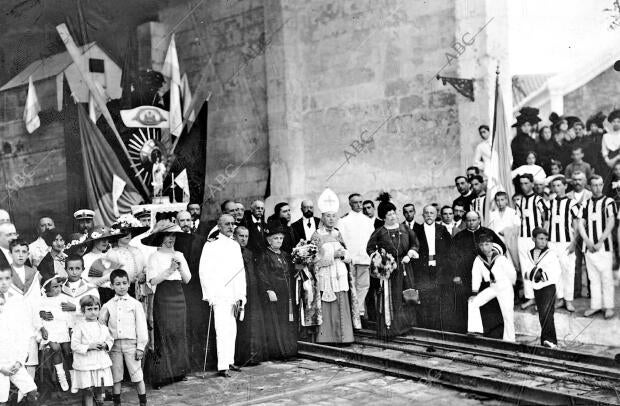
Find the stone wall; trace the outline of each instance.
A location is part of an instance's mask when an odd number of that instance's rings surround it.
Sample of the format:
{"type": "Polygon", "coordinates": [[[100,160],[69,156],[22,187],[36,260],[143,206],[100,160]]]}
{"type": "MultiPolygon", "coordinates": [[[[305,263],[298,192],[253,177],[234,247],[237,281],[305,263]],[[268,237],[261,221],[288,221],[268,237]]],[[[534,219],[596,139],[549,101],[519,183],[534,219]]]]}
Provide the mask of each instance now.
{"type": "Polygon", "coordinates": [[[564,115],[579,116],[584,122],[590,116],[598,111],[602,111],[607,114],[616,108],[620,107],[620,74],[611,67],[584,85],[564,96],[564,115]]]}
{"type": "MultiPolygon", "coordinates": [[[[261,50],[261,43],[264,33],[263,7],[260,2],[243,0],[238,2],[216,1],[205,2],[194,10],[175,31],[177,47],[182,72],[187,72],[191,86],[195,86],[205,66],[209,76],[209,89],[212,93],[209,103],[209,112],[207,134],[207,177],[205,181],[205,197],[209,203],[207,210],[217,211],[222,200],[233,197],[243,198],[247,201],[254,197],[264,197],[267,189],[269,162],[266,104],[266,87],[264,54],[261,50]]],[[[170,28],[188,15],[188,5],[173,7],[160,12],[160,22],[170,28]]],[[[160,51],[165,54],[167,40],[160,51]]]]}
{"type": "MultiPolygon", "coordinates": [[[[315,197],[328,185],[343,197],[356,190],[373,199],[381,188],[413,200],[451,202],[453,179],[470,162],[479,124],[490,120],[490,106],[496,61],[489,57],[489,50],[499,43],[506,45],[503,37],[489,39],[482,27],[501,6],[488,9],[486,0],[471,1],[471,9],[464,10],[453,0],[385,0],[375,1],[341,0],[291,1],[267,0],[260,3],[244,0],[233,3],[214,0],[200,7],[175,30],[182,71],[187,71],[192,85],[197,82],[200,70],[212,62],[209,73],[212,95],[209,106],[206,194],[213,204],[207,210],[214,212],[223,198],[236,197],[247,203],[251,198],[263,196],[268,185],[270,193],[269,205],[281,200],[295,201],[304,196],[315,197]],[[472,102],[433,78],[442,67],[441,75],[476,79],[476,101],[472,102]],[[470,44],[462,48],[455,46],[467,31],[470,44]]],[[[188,6],[175,6],[160,12],[160,23],[171,28],[188,13],[188,6]]]]}

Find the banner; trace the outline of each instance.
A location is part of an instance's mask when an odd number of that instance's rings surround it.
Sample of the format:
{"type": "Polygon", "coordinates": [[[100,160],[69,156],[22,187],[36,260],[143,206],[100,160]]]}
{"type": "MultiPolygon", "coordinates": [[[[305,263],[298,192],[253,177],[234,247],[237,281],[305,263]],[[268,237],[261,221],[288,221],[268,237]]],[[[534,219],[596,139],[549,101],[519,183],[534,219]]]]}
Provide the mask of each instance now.
{"type": "Polygon", "coordinates": [[[162,74],[169,80],[170,88],[170,101],[169,106],[170,116],[169,123],[170,133],[178,137],[181,133],[183,128],[183,118],[181,110],[181,102],[180,98],[181,88],[181,80],[180,71],[176,47],[175,44],[174,34],[172,34],[170,43],[167,51],[162,69],[162,74]]]}
{"type": "Polygon", "coordinates": [[[80,133],[86,191],[89,207],[95,211],[94,224],[108,225],[113,223],[117,217],[114,212],[114,200],[117,200],[118,215],[131,213],[131,206],[141,204],[143,200],[140,194],[134,186],[111,147],[97,127],[90,119],[82,106],[78,105],[78,118],[80,133]],[[115,175],[119,178],[116,182],[116,192],[120,184],[119,180],[126,183],[117,199],[113,196],[115,175]]]}
{"type": "Polygon", "coordinates": [[[30,75],[28,90],[23,117],[28,133],[32,133],[38,128],[40,127],[40,120],[38,114],[41,111],[40,106],[34,85],[30,75]]]}

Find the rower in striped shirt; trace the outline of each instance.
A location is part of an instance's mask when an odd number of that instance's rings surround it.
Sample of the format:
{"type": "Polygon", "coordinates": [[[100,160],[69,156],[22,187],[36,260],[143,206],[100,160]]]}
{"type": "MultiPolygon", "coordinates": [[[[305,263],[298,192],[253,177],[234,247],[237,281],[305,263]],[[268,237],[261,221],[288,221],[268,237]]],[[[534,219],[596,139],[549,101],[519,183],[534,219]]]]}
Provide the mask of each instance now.
{"type": "Polygon", "coordinates": [[[481,175],[474,175],[470,180],[470,184],[472,188],[472,192],[477,196],[471,201],[471,210],[476,212],[480,215],[481,219],[481,224],[487,227],[488,220],[486,202],[487,196],[486,196],[484,180],[481,175]]]}
{"type": "MultiPolygon", "coordinates": [[[[522,195],[516,207],[517,213],[520,219],[520,232],[517,241],[518,254],[520,264],[526,263],[529,250],[534,249],[534,244],[532,232],[536,227],[544,227],[544,222],[546,215],[546,206],[542,197],[535,194],[533,190],[533,176],[530,174],[523,174],[518,177],[522,195]]],[[[535,304],[532,282],[524,276],[525,269],[521,269],[523,280],[523,293],[526,300],[522,303],[521,308],[525,309],[535,304]]]]}
{"type": "Polygon", "coordinates": [[[592,192],[592,197],[586,201],[582,211],[582,219],[579,223],[579,232],[584,241],[584,248],[588,278],[590,282],[590,291],[591,295],[590,308],[584,312],[584,317],[590,317],[604,309],[604,317],[608,319],[614,316],[614,285],[612,268],[613,264],[613,243],[611,234],[614,227],[616,215],[616,208],[613,199],[603,195],[603,178],[597,174],[590,178],[590,188],[592,192]]]}
{"type": "Polygon", "coordinates": [[[551,181],[551,188],[556,197],[549,202],[549,241],[548,245],[550,250],[556,253],[559,260],[562,272],[556,284],[556,301],[555,308],[560,308],[565,306],[569,312],[574,312],[575,309],[572,303],[574,295],[575,261],[575,248],[576,242],[575,238],[577,231],[578,224],[581,213],[580,208],[576,200],[569,198],[566,194],[567,182],[565,176],[560,176],[551,181]]]}

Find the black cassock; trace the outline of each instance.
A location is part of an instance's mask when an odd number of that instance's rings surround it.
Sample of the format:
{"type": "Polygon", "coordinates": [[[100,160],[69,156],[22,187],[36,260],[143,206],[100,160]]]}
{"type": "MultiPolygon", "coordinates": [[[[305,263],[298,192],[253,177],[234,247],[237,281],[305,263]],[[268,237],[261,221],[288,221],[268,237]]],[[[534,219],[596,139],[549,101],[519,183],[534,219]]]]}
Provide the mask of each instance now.
{"type": "Polygon", "coordinates": [[[245,365],[250,365],[267,360],[267,353],[265,329],[265,321],[263,313],[263,303],[264,299],[259,287],[259,280],[255,267],[253,254],[248,248],[243,247],[242,252],[245,270],[247,291],[247,302],[245,306],[244,321],[237,321],[237,332],[235,350],[235,364],[240,366],[245,365]]]}
{"type": "MultiPolygon", "coordinates": [[[[474,260],[478,253],[478,242],[480,234],[484,232],[490,234],[493,238],[493,242],[498,244],[502,249],[504,254],[506,250],[506,246],[497,234],[490,229],[484,227],[480,227],[473,232],[466,229],[456,234],[453,240],[453,245],[454,261],[456,268],[460,271],[467,299],[471,294],[471,272],[474,260]]],[[[493,299],[480,308],[484,332],[484,336],[492,338],[503,339],[503,320],[501,311],[497,299],[493,299]]],[[[479,292],[489,286],[488,282],[483,282],[479,290],[479,292]]],[[[467,300],[465,300],[465,323],[467,320],[467,300]]]]}
{"type": "Polygon", "coordinates": [[[450,234],[444,226],[437,224],[433,224],[435,231],[435,256],[436,266],[429,266],[429,248],[424,225],[416,223],[413,229],[419,241],[420,246],[419,253],[419,258],[414,261],[414,285],[420,292],[420,304],[416,306],[417,312],[417,327],[462,333],[466,332],[467,310],[467,298],[463,292],[463,286],[453,283],[454,276],[461,276],[456,274],[452,262],[451,250],[452,240],[450,234]]]}
{"type": "MultiPolygon", "coordinates": [[[[182,284],[183,292],[185,297],[187,312],[187,336],[190,366],[191,370],[196,371],[202,370],[204,361],[205,348],[209,318],[209,308],[208,303],[202,300],[202,291],[199,274],[199,262],[206,239],[201,234],[192,234],[190,239],[177,240],[175,244],[175,250],[182,252],[188,263],[188,266],[191,274],[191,278],[188,284],[182,284]]],[[[209,357],[207,363],[210,367],[216,364],[215,336],[213,333],[213,325],[211,325],[211,331],[209,357]]]]}
{"type": "Polygon", "coordinates": [[[260,282],[260,296],[262,296],[265,322],[265,330],[268,355],[268,359],[284,359],[296,356],[298,335],[297,326],[298,311],[295,306],[295,298],[293,294],[295,286],[295,270],[289,254],[283,251],[277,253],[268,248],[258,259],[256,265],[260,282]],[[273,290],[278,298],[276,302],[269,301],[267,291],[273,290]]]}

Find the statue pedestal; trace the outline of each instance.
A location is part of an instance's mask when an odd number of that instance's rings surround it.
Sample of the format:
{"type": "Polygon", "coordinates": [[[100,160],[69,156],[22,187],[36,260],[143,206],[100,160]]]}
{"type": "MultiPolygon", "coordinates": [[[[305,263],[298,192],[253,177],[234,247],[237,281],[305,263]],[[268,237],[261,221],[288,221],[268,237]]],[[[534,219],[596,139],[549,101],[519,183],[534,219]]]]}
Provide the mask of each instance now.
{"type": "Polygon", "coordinates": [[[153,197],[152,200],[152,204],[170,204],[170,200],[169,196],[162,196],[160,197],[153,197]]]}

